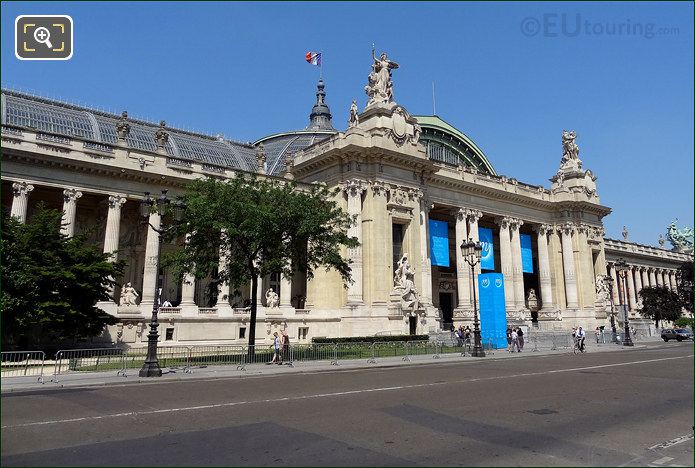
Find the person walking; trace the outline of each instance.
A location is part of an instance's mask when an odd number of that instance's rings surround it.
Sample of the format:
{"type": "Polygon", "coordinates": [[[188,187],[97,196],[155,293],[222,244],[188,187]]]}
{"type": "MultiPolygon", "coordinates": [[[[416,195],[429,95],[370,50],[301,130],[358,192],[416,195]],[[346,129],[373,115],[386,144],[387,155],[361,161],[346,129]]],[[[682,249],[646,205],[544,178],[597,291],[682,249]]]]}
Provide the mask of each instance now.
{"type": "Polygon", "coordinates": [[[508,346],[508,351],[511,352],[512,340],[512,331],[510,327],[508,327],[506,331],[506,335],[508,346]]]}
{"type": "Polygon", "coordinates": [[[596,343],[599,344],[601,331],[600,331],[599,327],[596,327],[595,332],[594,331],[595,335],[596,343]]]}
{"type": "Polygon", "coordinates": [[[576,333],[576,341],[577,339],[579,349],[583,352],[584,351],[585,343],[585,338],[586,334],[580,325],[576,333]]]}
{"type": "Polygon", "coordinates": [[[524,335],[523,331],[521,327],[520,326],[517,330],[518,349],[520,353],[523,349],[524,345],[524,335]]]}
{"type": "Polygon", "coordinates": [[[291,361],[290,356],[290,338],[288,334],[286,329],[282,331],[282,351],[281,360],[290,361],[291,361]]]}
{"type": "Polygon", "coordinates": [[[515,347],[518,353],[519,351],[519,346],[517,330],[512,328],[511,333],[511,348],[510,352],[514,352],[515,347]]]}
{"type": "Polygon", "coordinates": [[[274,364],[272,363],[281,364],[280,349],[280,340],[277,332],[274,332],[274,337],[273,346],[274,354],[272,360],[267,364],[274,364]]]}

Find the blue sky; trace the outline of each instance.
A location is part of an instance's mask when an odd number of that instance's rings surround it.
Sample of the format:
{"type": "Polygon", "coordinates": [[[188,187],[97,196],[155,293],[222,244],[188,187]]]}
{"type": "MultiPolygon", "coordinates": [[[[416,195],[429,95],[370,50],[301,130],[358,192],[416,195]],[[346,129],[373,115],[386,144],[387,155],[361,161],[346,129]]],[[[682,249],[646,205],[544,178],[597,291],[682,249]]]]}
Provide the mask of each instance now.
{"type": "Polygon", "coordinates": [[[361,109],[367,103],[363,90],[370,65],[371,43],[401,65],[394,73],[394,98],[414,114],[432,114],[432,85],[435,81],[437,114],[470,136],[482,148],[499,174],[546,186],[560,163],[562,129],[576,129],[584,167],[595,172],[601,202],[614,210],[604,221],[608,237],[619,238],[623,224],[630,230],[630,240],[653,245],[671,220],[679,218],[679,225],[693,226],[693,67],[693,3],[626,3],[243,3],[165,2],[153,3],[42,3],[2,2],[2,84],[117,112],[127,109],[131,115],[157,121],[163,118],[172,125],[247,142],[268,134],[306,127],[319,70],[303,61],[308,50],[323,51],[327,97],[337,129],[345,129],[351,99],[357,98],[361,109]],[[18,14],[68,14],[73,17],[75,33],[74,57],[66,62],[21,62],[14,57],[13,21],[18,14]]]}

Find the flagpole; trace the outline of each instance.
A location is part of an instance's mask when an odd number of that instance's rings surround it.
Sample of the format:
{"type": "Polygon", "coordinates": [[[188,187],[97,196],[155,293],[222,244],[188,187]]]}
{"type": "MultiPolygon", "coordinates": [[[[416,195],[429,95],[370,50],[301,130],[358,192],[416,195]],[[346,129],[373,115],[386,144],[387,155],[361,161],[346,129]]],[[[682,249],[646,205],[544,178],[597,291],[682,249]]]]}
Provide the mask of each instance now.
{"type": "Polygon", "coordinates": [[[323,58],[322,51],[319,52],[320,56],[320,62],[319,66],[320,74],[320,80],[322,80],[322,64],[323,58]]]}

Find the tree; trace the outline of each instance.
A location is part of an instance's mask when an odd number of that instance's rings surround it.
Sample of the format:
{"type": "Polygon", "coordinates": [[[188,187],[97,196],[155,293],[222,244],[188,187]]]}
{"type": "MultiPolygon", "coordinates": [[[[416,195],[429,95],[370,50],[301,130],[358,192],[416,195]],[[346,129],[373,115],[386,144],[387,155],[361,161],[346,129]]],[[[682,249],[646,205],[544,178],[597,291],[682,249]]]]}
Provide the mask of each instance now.
{"type": "Polygon", "coordinates": [[[359,246],[356,238],[348,236],[346,232],[352,221],[335,200],[337,193],[317,184],[301,190],[293,182],[262,179],[253,176],[239,176],[231,180],[199,179],[189,185],[184,196],[185,212],[182,220],[167,233],[169,239],[186,237],[185,247],[164,257],[164,265],[173,266],[178,273],[191,272],[200,279],[210,276],[217,285],[225,283],[236,289],[251,282],[251,304],[249,346],[255,343],[257,289],[258,279],[272,273],[279,273],[289,280],[295,271],[304,272],[309,280],[317,268],[335,269],[346,283],[351,281],[350,262],[341,257],[341,248],[359,246]],[[227,262],[219,263],[222,255],[227,262]]]}
{"type": "Polygon", "coordinates": [[[645,287],[638,293],[643,305],[640,313],[644,317],[653,319],[657,328],[659,327],[659,321],[674,321],[681,316],[681,301],[677,293],[664,286],[645,287]]]}
{"type": "Polygon", "coordinates": [[[676,279],[677,285],[677,292],[680,298],[682,306],[693,315],[693,293],[694,289],[693,278],[693,261],[686,261],[681,265],[677,271],[676,279]]]}
{"type": "Polygon", "coordinates": [[[88,242],[86,233],[69,238],[60,232],[62,212],[45,208],[41,203],[30,221],[23,224],[3,211],[2,230],[0,249],[2,290],[0,294],[0,309],[2,313],[2,336],[6,343],[22,347],[45,345],[49,341],[80,340],[97,335],[102,332],[105,325],[117,323],[117,319],[97,307],[97,301],[109,300],[114,278],[122,274],[123,266],[121,262],[110,263],[108,254],[103,254],[98,247],[88,242]]]}

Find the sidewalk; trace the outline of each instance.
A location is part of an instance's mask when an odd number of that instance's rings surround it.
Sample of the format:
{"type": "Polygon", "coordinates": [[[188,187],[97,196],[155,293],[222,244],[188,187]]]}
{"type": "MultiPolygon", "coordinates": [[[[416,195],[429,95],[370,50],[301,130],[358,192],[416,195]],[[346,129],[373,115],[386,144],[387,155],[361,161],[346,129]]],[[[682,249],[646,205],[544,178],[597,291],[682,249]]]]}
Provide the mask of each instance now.
{"type": "MultiPolygon", "coordinates": [[[[439,358],[435,358],[431,355],[421,355],[409,356],[409,360],[401,356],[377,358],[375,363],[370,363],[365,359],[353,359],[339,360],[337,366],[328,361],[296,361],[291,365],[285,364],[281,365],[250,364],[243,370],[239,370],[236,365],[205,366],[201,367],[192,366],[187,372],[182,368],[163,368],[163,375],[159,378],[142,378],[138,376],[138,369],[128,369],[125,377],[117,375],[116,371],[81,373],[68,373],[57,376],[57,381],[52,381],[53,375],[44,375],[44,384],[38,382],[37,376],[3,378],[1,382],[1,394],[20,392],[55,390],[83,387],[162,383],[170,381],[202,380],[228,378],[244,378],[258,376],[267,376],[365,369],[439,364],[444,363],[469,363],[503,359],[514,359],[538,356],[572,354],[570,349],[532,351],[532,347],[527,346],[522,353],[510,353],[505,349],[494,350],[484,358],[475,358],[468,355],[462,356],[458,353],[441,354],[439,358]]],[[[643,341],[631,348],[610,344],[587,343],[587,353],[606,352],[617,352],[625,350],[644,348],[651,341],[643,341]]]]}

